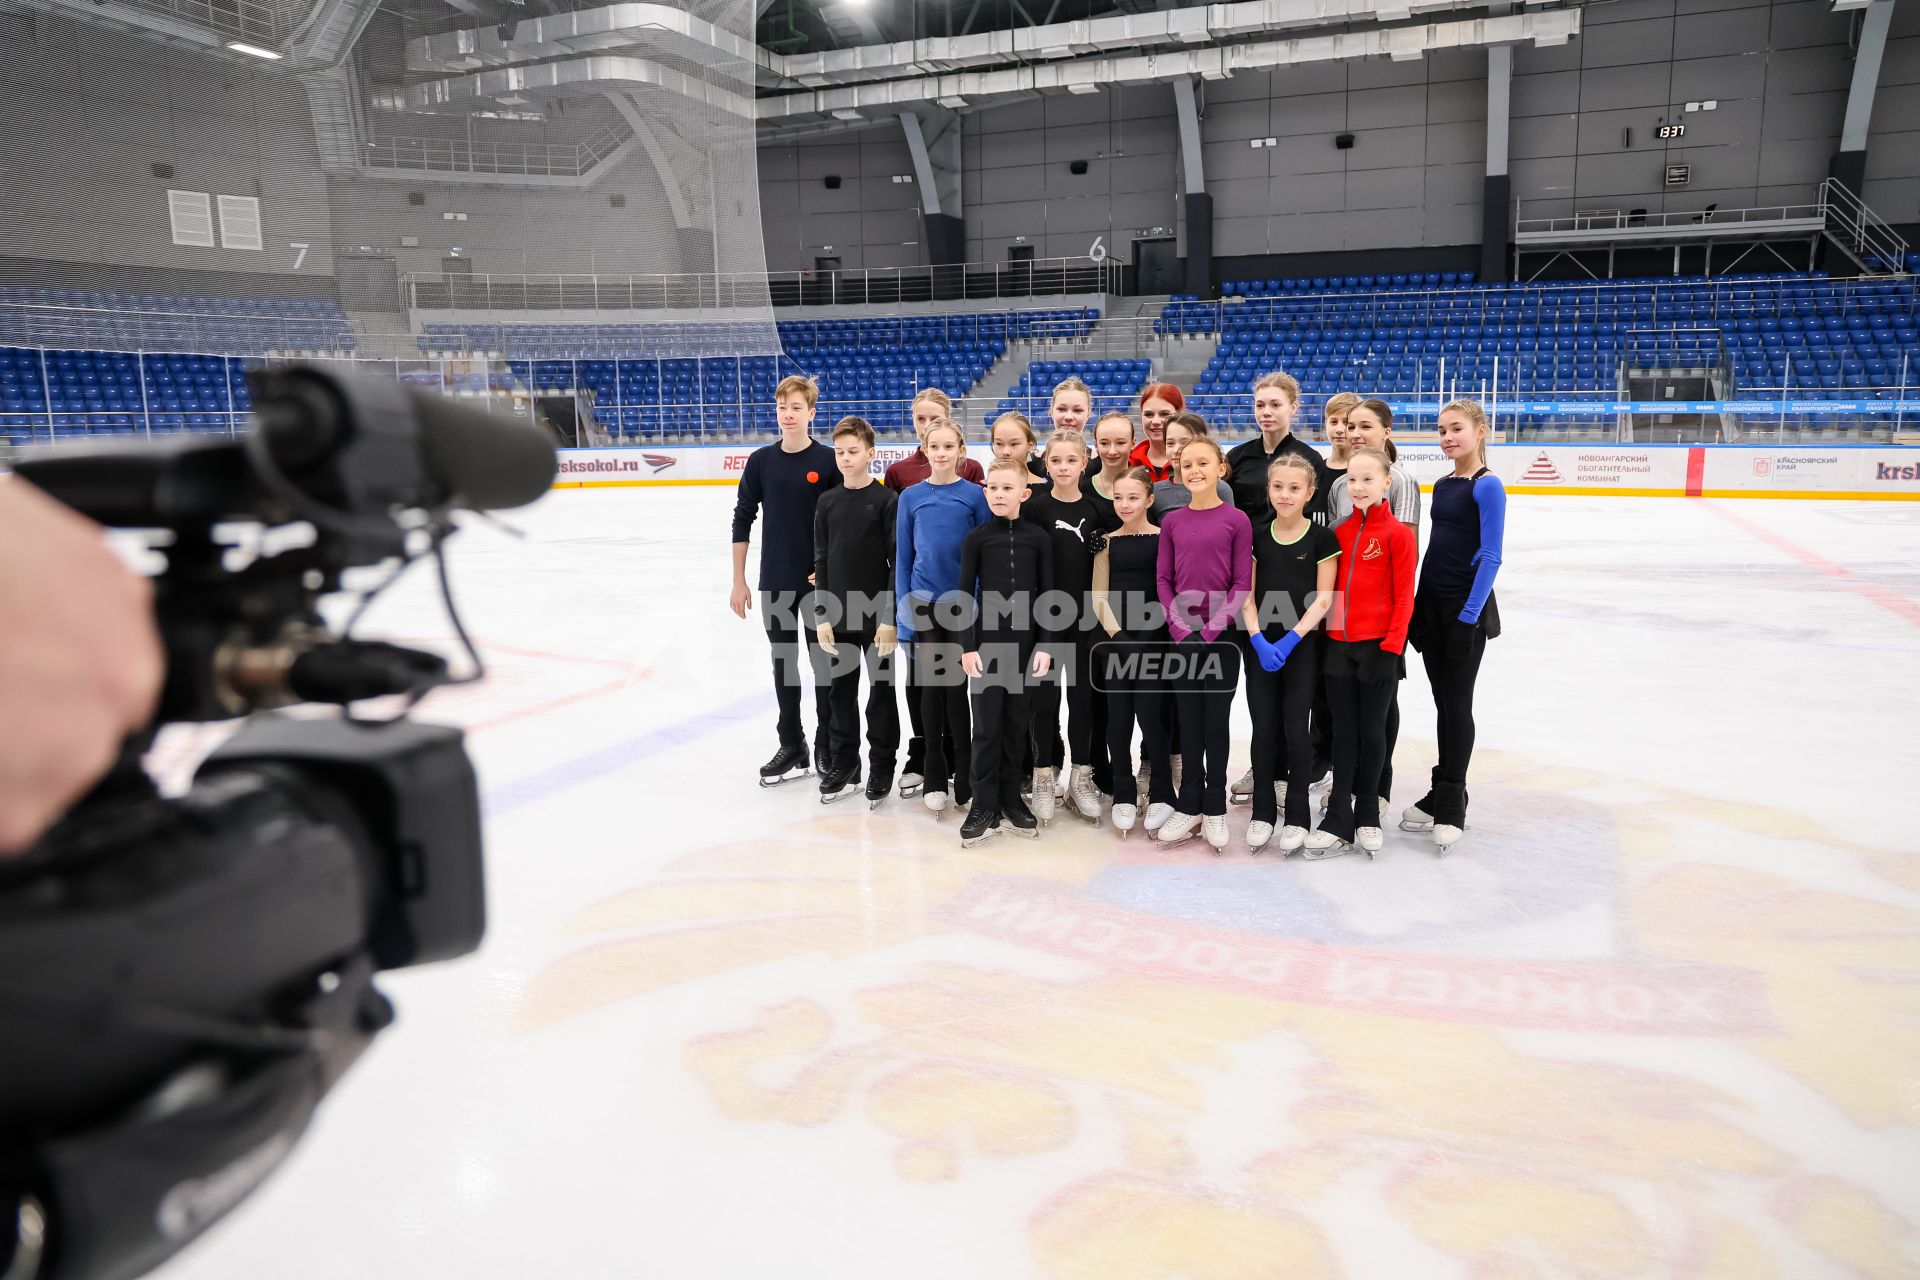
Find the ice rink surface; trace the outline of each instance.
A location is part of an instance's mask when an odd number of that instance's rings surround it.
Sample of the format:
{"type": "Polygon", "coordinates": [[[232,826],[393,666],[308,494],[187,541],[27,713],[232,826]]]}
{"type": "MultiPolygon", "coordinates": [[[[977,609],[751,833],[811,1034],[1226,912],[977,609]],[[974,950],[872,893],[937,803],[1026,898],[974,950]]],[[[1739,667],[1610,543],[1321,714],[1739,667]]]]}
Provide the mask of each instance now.
{"type": "MultiPolygon", "coordinates": [[[[844,1280],[1659,1277],[1888,1277],[1920,1273],[1920,737],[1920,504],[1515,497],[1498,591],[1504,624],[1481,673],[1470,833],[1448,858],[1390,825],[1383,855],[1315,863],[1247,856],[1242,808],[1225,858],[1059,818],[1039,839],[958,847],[959,820],[902,800],[821,806],[811,780],[763,792],[755,772],[776,746],[764,636],[727,612],[729,488],[559,492],[514,518],[526,541],[477,524],[452,544],[454,585],[494,679],[430,699],[425,714],[470,726],[488,808],[489,938],[477,957],[384,979],[401,1017],[328,1100],[306,1141],[266,1188],[162,1274],[169,1280],[826,1279],[844,1280]]],[[[1417,799],[1432,759],[1432,705],[1417,661],[1404,687],[1393,813],[1417,799]]],[[[449,633],[423,570],[370,615],[365,634],[443,640],[449,633]]],[[[1239,701],[1233,774],[1247,759],[1239,701]]]]}

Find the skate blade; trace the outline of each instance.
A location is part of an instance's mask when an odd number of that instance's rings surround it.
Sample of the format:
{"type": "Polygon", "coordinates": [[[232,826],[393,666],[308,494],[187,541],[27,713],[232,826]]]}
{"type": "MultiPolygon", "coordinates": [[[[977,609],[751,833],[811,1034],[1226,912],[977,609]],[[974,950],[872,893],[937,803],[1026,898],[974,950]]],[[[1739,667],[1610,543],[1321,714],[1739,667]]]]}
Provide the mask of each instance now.
{"type": "Polygon", "coordinates": [[[763,788],[770,788],[780,786],[792,781],[811,776],[812,769],[804,769],[790,772],[777,778],[761,777],[758,784],[763,788]]]}
{"type": "Polygon", "coordinates": [[[923,786],[918,784],[911,785],[903,784],[898,788],[898,795],[905,800],[919,797],[923,791],[923,786]]]}
{"type": "Polygon", "coordinates": [[[1345,844],[1322,850],[1311,849],[1303,846],[1299,852],[1302,857],[1308,860],[1328,860],[1334,858],[1366,853],[1362,847],[1356,844],[1345,844]]]}
{"type": "Polygon", "coordinates": [[[962,838],[961,842],[962,848],[973,848],[1002,834],[998,828],[992,828],[978,837],[968,838],[962,838]]]}
{"type": "Polygon", "coordinates": [[[1038,828],[1025,828],[1014,825],[1003,828],[1012,835],[1026,839],[1036,839],[1039,833],[1038,828]]]}
{"type": "Polygon", "coordinates": [[[833,793],[822,793],[820,798],[822,804],[833,804],[850,797],[864,793],[849,789],[833,793]]]}
{"type": "Polygon", "coordinates": [[[1073,815],[1097,829],[1101,825],[1102,819],[1100,815],[1088,815],[1075,810],[1073,815]]]}

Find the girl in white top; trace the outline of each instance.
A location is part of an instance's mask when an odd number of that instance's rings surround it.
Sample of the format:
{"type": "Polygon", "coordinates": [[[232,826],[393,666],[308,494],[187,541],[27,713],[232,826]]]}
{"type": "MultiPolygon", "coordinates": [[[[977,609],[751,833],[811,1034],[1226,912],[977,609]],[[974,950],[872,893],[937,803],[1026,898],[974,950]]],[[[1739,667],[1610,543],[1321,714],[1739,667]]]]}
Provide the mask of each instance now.
{"type": "MultiPolygon", "coordinates": [[[[1352,449],[1373,448],[1385,452],[1391,461],[1387,504],[1396,520],[1412,529],[1418,539],[1421,510],[1420,488],[1410,469],[1397,462],[1397,451],[1391,439],[1393,417],[1391,409],[1379,399],[1366,399],[1349,410],[1346,424],[1349,444],[1352,449]]],[[[1338,527],[1353,511],[1345,475],[1334,478],[1329,495],[1329,513],[1332,527],[1338,527]]]]}

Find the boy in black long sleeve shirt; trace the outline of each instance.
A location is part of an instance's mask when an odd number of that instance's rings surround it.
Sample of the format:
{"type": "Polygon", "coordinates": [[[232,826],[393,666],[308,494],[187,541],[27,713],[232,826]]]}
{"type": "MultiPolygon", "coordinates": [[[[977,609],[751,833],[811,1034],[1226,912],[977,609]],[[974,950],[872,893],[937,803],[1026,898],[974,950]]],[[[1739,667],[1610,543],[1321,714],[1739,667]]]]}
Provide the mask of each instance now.
{"type": "MultiPolygon", "coordinates": [[[[779,708],[779,752],[760,769],[761,786],[772,786],[807,774],[809,759],[800,709],[802,679],[799,669],[800,601],[810,588],[806,578],[813,570],[813,523],[818,496],[839,483],[832,450],[808,438],[818,391],[811,379],[795,376],[782,380],[775,393],[781,440],[751,453],[742,475],[732,525],[733,582],[730,608],[744,619],[752,602],[745,570],[750,534],[756,516],[764,508],[759,587],[763,619],[772,652],[773,677],[779,708]]],[[[824,656],[811,632],[805,641],[815,686],[816,728],[814,755],[824,769],[829,754],[830,694],[824,656]]]]}
{"type": "Polygon", "coordinates": [[[1027,679],[1043,679],[1053,662],[1037,621],[1041,597],[1053,589],[1053,550],[1047,535],[1019,517],[1030,490],[1025,468],[1016,460],[998,459],[987,468],[986,498],[994,519],[970,532],[963,545],[958,587],[976,598],[976,606],[963,634],[963,665],[970,679],[972,719],[972,808],[961,832],[963,848],[977,844],[998,830],[1003,817],[1019,835],[1036,836],[1038,823],[1019,796],[1020,758],[1027,740],[1031,705],[1027,679]]]}
{"type": "Polygon", "coordinates": [[[832,446],[842,485],[820,496],[815,515],[814,622],[818,642],[830,659],[832,715],[830,742],[832,767],[821,771],[820,787],[823,803],[843,798],[861,782],[859,684],[864,661],[870,685],[866,714],[870,767],[865,795],[875,807],[890,791],[899,743],[893,579],[897,495],[870,475],[876,441],[870,424],[851,415],[835,426],[832,446]]]}

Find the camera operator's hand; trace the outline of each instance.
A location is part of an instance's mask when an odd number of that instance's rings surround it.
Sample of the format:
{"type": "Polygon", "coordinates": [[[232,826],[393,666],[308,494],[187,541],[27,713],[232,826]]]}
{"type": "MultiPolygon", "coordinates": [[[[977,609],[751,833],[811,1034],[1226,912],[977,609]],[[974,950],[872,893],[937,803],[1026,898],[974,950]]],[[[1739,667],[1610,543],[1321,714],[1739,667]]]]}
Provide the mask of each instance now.
{"type": "Polygon", "coordinates": [[[22,480],[0,478],[0,727],[0,856],[25,849],[111,766],[126,735],[148,722],[164,676],[164,657],[153,618],[150,584],[127,568],[105,544],[100,529],[22,480]]]}

